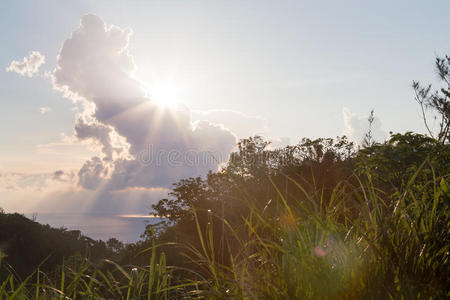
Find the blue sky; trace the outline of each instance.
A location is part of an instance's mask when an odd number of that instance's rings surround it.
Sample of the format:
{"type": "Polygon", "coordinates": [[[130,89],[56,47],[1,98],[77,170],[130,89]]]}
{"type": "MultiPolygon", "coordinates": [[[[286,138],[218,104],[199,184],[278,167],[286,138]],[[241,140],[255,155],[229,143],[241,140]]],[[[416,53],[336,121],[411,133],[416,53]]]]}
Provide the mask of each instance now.
{"type": "MultiPolygon", "coordinates": [[[[372,108],[378,118],[380,132],[425,131],[410,86],[413,79],[431,83],[438,79],[433,66],[435,56],[449,53],[450,37],[446,31],[450,26],[450,1],[298,1],[31,1],[0,1],[0,97],[2,108],[0,112],[0,172],[38,173],[59,170],[77,170],[96,152],[88,144],[73,142],[65,146],[57,146],[72,136],[77,115],[74,104],[57,91],[43,73],[54,71],[57,56],[64,42],[79,25],[82,16],[90,12],[98,16],[107,24],[132,29],[128,50],[136,66],[134,76],[146,86],[150,94],[164,86],[161,97],[167,96],[168,89],[200,119],[203,111],[224,110],[239,113],[232,118],[222,115],[209,115],[208,121],[222,124],[239,136],[261,132],[273,139],[287,137],[293,143],[304,137],[333,137],[345,132],[344,107],[357,119],[365,117],[372,108]],[[20,61],[32,51],[39,51],[47,62],[41,66],[37,75],[29,78],[5,70],[13,60],[20,61]],[[51,107],[51,112],[40,114],[41,107],[51,107]]],[[[16,198],[18,193],[7,190],[7,198],[16,198]]]]}

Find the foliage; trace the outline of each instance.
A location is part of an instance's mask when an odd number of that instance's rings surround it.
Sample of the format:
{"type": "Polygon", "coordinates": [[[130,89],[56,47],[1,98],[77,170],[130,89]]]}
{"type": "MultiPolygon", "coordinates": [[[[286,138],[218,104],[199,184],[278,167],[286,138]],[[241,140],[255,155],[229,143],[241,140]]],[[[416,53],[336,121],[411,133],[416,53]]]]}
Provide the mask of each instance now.
{"type": "Polygon", "coordinates": [[[298,145],[284,149],[268,150],[267,145],[258,138],[243,141],[229,166],[217,174],[209,174],[206,180],[192,179],[180,182],[172,196],[176,197],[173,201],[184,204],[183,218],[173,218],[173,239],[184,245],[189,245],[186,255],[191,263],[182,262],[183,266],[194,269],[210,280],[209,284],[198,292],[205,297],[268,298],[278,299],[309,298],[412,298],[445,295],[449,272],[448,255],[450,242],[447,228],[450,224],[448,207],[449,145],[429,137],[409,132],[405,134],[394,134],[385,143],[369,145],[354,152],[344,138],[335,144],[332,139],[304,140],[298,145]],[[332,177],[336,179],[328,182],[323,177],[332,177]]]}
{"type": "Polygon", "coordinates": [[[432,85],[422,86],[417,82],[415,80],[412,85],[415,92],[415,100],[420,105],[424,123],[431,137],[435,138],[442,143],[450,142],[450,56],[446,54],[445,58],[437,57],[435,63],[436,69],[443,86],[433,92],[431,91],[432,85]],[[426,113],[426,109],[431,109],[435,113],[434,117],[439,123],[438,133],[434,134],[432,129],[427,119],[426,113]]]}
{"type": "Polygon", "coordinates": [[[148,265],[137,267],[127,266],[123,267],[110,260],[104,260],[105,268],[100,268],[85,259],[73,259],[69,262],[65,261],[58,272],[51,275],[45,273],[39,268],[23,280],[19,280],[12,273],[0,283],[0,299],[128,299],[159,299],[178,298],[185,293],[187,288],[198,283],[190,283],[178,284],[173,282],[171,275],[172,269],[166,266],[164,255],[157,255],[155,250],[157,246],[146,249],[151,253],[148,265]]]}
{"type": "Polygon", "coordinates": [[[394,189],[399,190],[404,189],[409,180],[415,173],[425,160],[433,168],[434,174],[430,170],[419,173],[422,178],[415,183],[422,183],[432,179],[435,176],[442,176],[450,173],[450,161],[446,158],[450,157],[450,144],[441,144],[438,140],[416,133],[408,132],[404,134],[394,134],[385,143],[372,145],[359,151],[356,166],[356,170],[360,175],[365,174],[370,177],[377,185],[387,191],[394,189]]]}
{"type": "Polygon", "coordinates": [[[48,225],[42,225],[19,214],[14,214],[0,213],[0,247],[1,251],[5,256],[3,266],[0,270],[0,280],[9,274],[8,265],[13,266],[14,271],[19,278],[25,278],[31,273],[44,261],[40,268],[45,271],[52,271],[54,268],[62,263],[63,259],[78,254],[89,258],[94,262],[102,258],[113,256],[115,249],[110,248],[102,241],[96,241],[82,235],[80,231],[74,230],[70,231],[63,228],[53,228],[48,225]]]}

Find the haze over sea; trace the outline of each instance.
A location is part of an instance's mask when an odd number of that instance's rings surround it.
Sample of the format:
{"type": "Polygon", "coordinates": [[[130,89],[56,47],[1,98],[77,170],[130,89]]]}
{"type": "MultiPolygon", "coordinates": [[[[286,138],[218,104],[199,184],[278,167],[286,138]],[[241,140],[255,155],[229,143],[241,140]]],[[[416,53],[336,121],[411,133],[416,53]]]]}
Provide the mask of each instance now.
{"type": "Polygon", "coordinates": [[[99,214],[74,214],[66,213],[62,214],[50,213],[32,215],[28,214],[26,216],[30,218],[35,218],[36,221],[42,224],[49,224],[50,226],[59,228],[63,227],[69,230],[80,230],[82,234],[96,240],[103,240],[105,241],[112,237],[116,238],[121,241],[127,243],[136,242],[144,232],[146,224],[155,224],[161,221],[163,219],[149,215],[141,215],[137,214],[129,215],[99,214]]]}

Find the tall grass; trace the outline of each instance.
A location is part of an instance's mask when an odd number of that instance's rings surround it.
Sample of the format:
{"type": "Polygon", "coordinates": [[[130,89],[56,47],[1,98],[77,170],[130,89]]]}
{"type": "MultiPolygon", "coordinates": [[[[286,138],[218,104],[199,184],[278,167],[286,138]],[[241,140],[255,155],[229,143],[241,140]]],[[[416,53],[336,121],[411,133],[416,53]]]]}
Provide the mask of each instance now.
{"type": "Polygon", "coordinates": [[[392,195],[387,195],[375,188],[369,180],[357,179],[358,185],[342,182],[335,187],[329,199],[324,199],[320,189],[310,194],[298,183],[287,177],[299,189],[304,192],[304,198],[293,200],[272,182],[276,196],[267,203],[263,209],[257,209],[244,195],[242,201],[248,201],[250,214],[242,217],[242,226],[237,228],[213,212],[208,211],[209,222],[203,227],[194,208],[193,213],[200,247],[182,244],[185,257],[191,261],[199,271],[185,272],[186,278],[174,278],[173,273],[176,268],[167,266],[164,253],[158,254],[156,245],[146,251],[151,253],[148,266],[121,266],[111,261],[105,261],[103,266],[95,266],[87,261],[67,262],[62,266],[58,274],[44,274],[38,270],[22,281],[12,274],[0,284],[0,299],[171,299],[188,298],[223,299],[426,299],[450,296],[448,288],[450,284],[449,249],[449,208],[450,196],[448,178],[435,178],[419,187],[414,183],[417,172],[403,191],[392,195]],[[218,248],[215,244],[214,220],[219,220],[232,238],[227,241],[227,264],[217,257],[218,248]]]}
{"type": "MultiPolygon", "coordinates": [[[[238,249],[229,249],[231,266],[222,266],[214,261],[213,229],[210,221],[205,229],[196,224],[202,248],[190,250],[195,257],[194,262],[207,268],[211,277],[210,285],[199,292],[207,298],[274,299],[412,299],[450,296],[448,274],[450,274],[449,259],[450,242],[449,235],[449,196],[448,181],[444,178],[436,178],[422,186],[418,194],[414,181],[416,174],[401,194],[387,195],[375,188],[369,180],[359,182],[359,186],[352,186],[348,183],[342,183],[336,186],[330,199],[322,199],[323,193],[306,194],[294,204],[289,204],[287,196],[273,183],[278,199],[272,199],[262,211],[252,207],[250,215],[244,218],[245,230],[234,229],[222,219],[237,241],[238,249]],[[283,207],[273,216],[266,213],[274,202],[282,203],[283,207]]],[[[299,189],[306,190],[295,182],[299,189]]]]}
{"type": "Polygon", "coordinates": [[[179,284],[172,281],[171,275],[173,268],[167,266],[164,254],[157,255],[156,251],[157,245],[148,249],[151,253],[149,265],[145,266],[121,266],[112,261],[105,260],[102,266],[96,266],[85,259],[75,257],[69,262],[65,262],[55,274],[45,274],[38,269],[24,280],[21,281],[11,273],[0,285],[0,299],[128,299],[169,299],[169,296],[177,298],[187,292],[186,288],[196,284],[191,282],[179,284]]]}

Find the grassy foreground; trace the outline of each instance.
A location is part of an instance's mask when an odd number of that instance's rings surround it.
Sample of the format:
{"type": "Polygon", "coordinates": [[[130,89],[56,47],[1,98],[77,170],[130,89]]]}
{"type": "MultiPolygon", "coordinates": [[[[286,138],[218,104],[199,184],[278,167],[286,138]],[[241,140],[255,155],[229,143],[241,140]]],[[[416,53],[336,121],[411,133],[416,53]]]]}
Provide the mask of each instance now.
{"type": "MultiPolygon", "coordinates": [[[[261,209],[248,204],[251,213],[243,218],[243,228],[233,228],[228,222],[212,212],[208,212],[210,220],[204,227],[197,217],[198,211],[192,211],[195,220],[200,247],[172,243],[197,267],[187,270],[179,267],[167,265],[164,253],[157,250],[160,245],[156,245],[143,251],[149,258],[148,264],[140,266],[120,265],[108,260],[96,265],[83,258],[71,257],[56,272],[49,274],[37,270],[26,278],[18,278],[11,267],[11,274],[0,285],[0,299],[178,299],[182,298],[223,299],[427,299],[449,297],[449,227],[450,223],[449,210],[450,195],[448,178],[434,178],[419,188],[413,183],[424,167],[425,163],[411,178],[402,193],[396,193],[394,201],[371,184],[370,180],[358,180],[359,185],[354,186],[347,182],[342,182],[335,186],[330,199],[323,199],[320,192],[308,194],[299,183],[287,177],[301,191],[305,191],[305,197],[298,201],[291,199],[273,182],[273,186],[277,193],[277,199],[272,199],[261,209]],[[215,241],[215,227],[219,222],[234,238],[227,241],[229,257],[218,259],[215,241]],[[276,204],[278,209],[267,209],[276,204]],[[224,265],[218,261],[228,261],[224,265]]],[[[241,200],[246,201],[245,190],[241,200]]]]}

